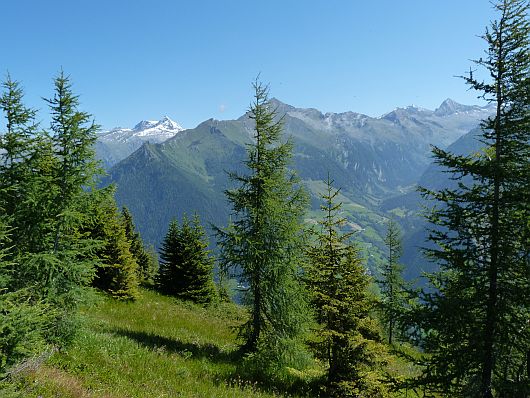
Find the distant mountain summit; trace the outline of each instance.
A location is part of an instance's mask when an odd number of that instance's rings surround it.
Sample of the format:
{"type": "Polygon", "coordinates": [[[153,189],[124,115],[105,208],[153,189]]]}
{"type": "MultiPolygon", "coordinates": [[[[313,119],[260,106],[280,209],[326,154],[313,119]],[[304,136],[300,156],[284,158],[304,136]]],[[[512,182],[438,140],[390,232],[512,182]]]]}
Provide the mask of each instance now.
{"type": "Polygon", "coordinates": [[[149,141],[155,143],[162,142],[172,137],[179,132],[185,130],[179,124],[171,119],[167,116],[164,117],[158,121],[146,120],[141,121],[131,129],[118,127],[100,134],[99,139],[103,141],[112,141],[129,142],[138,139],[142,141],[149,141]]]}
{"type": "Polygon", "coordinates": [[[146,120],[141,121],[132,128],[123,128],[119,127],[99,134],[96,145],[96,152],[100,160],[102,160],[106,167],[110,167],[131,154],[141,146],[144,142],[157,143],[161,143],[174,136],[185,129],[168,117],[169,116],[165,116],[158,121],[146,120]]]}
{"type": "Polygon", "coordinates": [[[486,111],[487,112],[491,112],[491,106],[486,106],[482,107],[474,105],[475,106],[460,104],[449,98],[442,102],[442,104],[434,111],[434,115],[442,117],[450,115],[457,113],[471,113],[482,112],[486,111]]]}
{"type": "MultiPolygon", "coordinates": [[[[467,107],[448,100],[441,104],[438,111],[411,106],[397,109],[381,117],[372,117],[356,112],[324,113],[314,108],[297,108],[273,98],[269,104],[284,121],[284,139],[291,138],[294,145],[292,165],[309,192],[314,210],[319,208],[319,195],[325,187],[323,182],[331,174],[337,187],[341,187],[341,199],[350,212],[348,221],[365,229],[359,232],[358,237],[366,246],[373,245],[383,248],[384,219],[377,208],[382,201],[412,189],[431,162],[431,144],[445,148],[478,125],[480,121],[492,113],[487,107],[467,107]]],[[[126,205],[131,211],[145,240],[158,245],[164,235],[165,229],[172,217],[198,212],[206,224],[225,225],[231,214],[223,191],[233,187],[233,182],[228,179],[226,171],[247,172],[244,165],[247,145],[254,139],[254,121],[247,113],[234,120],[206,120],[195,127],[178,133],[161,143],[155,143],[146,136],[143,146],[108,170],[104,183],[116,183],[118,203],[126,205]]],[[[125,139],[130,134],[146,134],[163,126],[164,121],[152,122],[142,122],[121,136],[116,129],[107,134],[125,139]]],[[[370,256],[369,263],[376,261],[370,256]]]]}

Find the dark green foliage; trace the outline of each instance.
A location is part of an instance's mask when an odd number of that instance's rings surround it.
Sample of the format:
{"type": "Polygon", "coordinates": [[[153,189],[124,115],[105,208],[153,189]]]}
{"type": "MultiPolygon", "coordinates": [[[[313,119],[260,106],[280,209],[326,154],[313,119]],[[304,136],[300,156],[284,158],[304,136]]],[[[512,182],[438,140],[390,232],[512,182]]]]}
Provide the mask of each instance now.
{"type": "Polygon", "coordinates": [[[140,235],[136,230],[131,214],[127,208],[123,206],[122,211],[122,216],[124,223],[126,237],[130,245],[130,251],[138,265],[138,279],[141,284],[148,286],[152,286],[158,269],[158,263],[154,249],[150,251],[146,249],[140,235]]]}
{"type": "Polygon", "coordinates": [[[56,219],[54,228],[55,232],[53,248],[55,253],[60,249],[61,239],[61,234],[66,231],[82,217],[73,205],[85,187],[94,186],[94,177],[100,170],[95,159],[95,154],[93,146],[96,140],[96,133],[99,127],[94,122],[91,115],[78,109],[79,103],[78,97],[73,94],[69,78],[62,71],[54,81],[55,87],[55,94],[53,98],[45,100],[49,103],[52,118],[51,125],[54,154],[57,161],[55,165],[54,181],[57,188],[57,196],[54,202],[56,209],[56,219]]]}
{"type": "Polygon", "coordinates": [[[225,193],[233,209],[233,222],[226,229],[218,230],[219,244],[221,251],[221,266],[237,274],[242,284],[248,284],[249,288],[244,295],[244,302],[250,310],[250,319],[240,330],[245,349],[263,354],[266,362],[262,366],[281,362],[292,345],[286,342],[296,339],[304,330],[307,319],[305,294],[300,283],[300,269],[304,260],[303,249],[302,217],[306,206],[306,194],[299,185],[295,173],[288,169],[293,148],[291,141],[282,142],[282,120],[278,118],[268,101],[268,88],[256,81],[253,85],[255,93],[249,114],[254,123],[254,142],[247,147],[247,158],[245,162],[249,174],[232,173],[229,177],[240,186],[225,193]]]}
{"type": "Polygon", "coordinates": [[[493,23],[483,36],[489,47],[485,56],[475,62],[489,73],[490,82],[477,81],[472,73],[465,80],[487,100],[496,105],[496,114],[482,123],[481,142],[484,148],[476,153],[461,156],[435,148],[434,155],[438,164],[446,168],[458,182],[457,188],[423,192],[439,203],[427,217],[433,226],[429,238],[437,247],[426,251],[430,258],[439,264],[440,272],[430,276],[431,285],[437,290],[424,292],[425,306],[421,325],[426,333],[424,347],[428,354],[425,359],[425,373],[420,382],[451,397],[529,397],[530,391],[527,357],[530,346],[530,294],[530,276],[528,234],[529,205],[530,113],[530,92],[527,78],[530,70],[528,2],[519,0],[503,0],[494,5],[501,18],[493,23]]]}
{"type": "Polygon", "coordinates": [[[116,298],[130,300],[138,297],[138,265],[130,249],[130,242],[127,238],[125,221],[119,212],[114,199],[114,190],[111,186],[92,195],[86,204],[88,215],[84,229],[92,239],[103,242],[96,252],[96,256],[98,260],[95,277],[93,281],[94,286],[107,292],[116,298]]]}
{"type": "MultiPolygon", "coordinates": [[[[17,205],[23,200],[25,195],[24,184],[25,180],[31,172],[30,163],[34,148],[34,135],[37,128],[35,121],[35,110],[25,107],[23,103],[23,91],[18,82],[12,80],[8,73],[6,81],[2,85],[4,91],[0,98],[0,108],[6,116],[6,131],[0,138],[0,187],[2,191],[0,207],[4,209],[5,213],[15,218],[17,205]]],[[[16,223],[18,220],[12,218],[11,223],[16,223]]]]}
{"type": "MultiPolygon", "coordinates": [[[[52,133],[37,133],[34,121],[35,112],[22,105],[23,94],[19,84],[8,78],[3,86],[6,91],[2,94],[0,106],[7,119],[7,131],[2,136],[2,155],[0,167],[1,204],[5,209],[11,228],[12,249],[8,256],[13,265],[4,303],[22,311],[18,312],[9,310],[9,314],[18,317],[26,307],[33,318],[27,325],[39,325],[40,332],[50,343],[61,345],[67,343],[77,328],[75,320],[75,314],[79,305],[87,296],[89,285],[94,275],[95,253],[99,243],[81,231],[86,215],[82,204],[91,196],[94,177],[97,170],[91,147],[95,139],[96,125],[85,126],[91,115],[77,111],[78,101],[71,91],[69,80],[61,74],[55,81],[56,95],[49,102],[52,113],[52,133]],[[41,305],[47,310],[45,319],[36,315],[41,305]]],[[[19,328],[24,329],[24,322],[18,322],[19,328]]]]}
{"type": "Polygon", "coordinates": [[[12,255],[33,249],[42,236],[39,231],[49,220],[42,208],[51,202],[50,188],[51,180],[51,142],[47,141],[45,135],[37,133],[37,126],[35,122],[35,111],[24,106],[23,101],[24,94],[19,82],[13,81],[9,74],[6,80],[2,85],[4,91],[0,98],[0,108],[5,116],[7,130],[0,137],[0,188],[3,192],[0,196],[0,205],[9,219],[10,226],[15,233],[10,234],[13,246],[12,255]]]}
{"type": "Polygon", "coordinates": [[[41,251],[32,255],[27,264],[31,264],[32,273],[38,277],[36,282],[45,296],[58,311],[58,315],[52,335],[54,340],[59,344],[70,339],[76,329],[75,314],[80,303],[85,300],[87,289],[93,278],[97,260],[94,253],[101,244],[82,231],[86,216],[84,205],[94,193],[94,179],[99,170],[94,157],[93,144],[96,138],[97,125],[92,122],[90,114],[79,111],[79,99],[72,92],[70,80],[62,72],[54,79],[55,91],[53,98],[47,100],[51,114],[51,132],[50,136],[52,155],[48,157],[48,163],[51,173],[51,184],[47,187],[52,199],[43,207],[49,217],[44,232],[41,251]]]}
{"type": "Polygon", "coordinates": [[[321,207],[325,217],[320,222],[322,232],[316,233],[316,242],[309,252],[310,263],[307,274],[307,283],[311,296],[311,300],[319,326],[316,331],[317,340],[312,343],[316,355],[328,364],[325,395],[331,397],[383,397],[389,396],[384,381],[383,367],[385,363],[385,350],[378,324],[369,314],[374,308],[374,302],[369,298],[368,287],[370,279],[363,266],[356,247],[349,240],[352,233],[341,233],[340,229],[347,221],[339,216],[342,203],[335,203],[339,191],[333,189],[332,182],[328,176],[327,193],[321,195],[325,202],[321,207]]]}
{"type": "Polygon", "coordinates": [[[11,243],[8,237],[8,226],[0,219],[0,338],[0,379],[8,368],[25,357],[38,352],[45,347],[42,329],[46,319],[43,306],[33,301],[27,290],[12,290],[13,283],[12,278],[13,270],[18,265],[8,260],[11,243]]]}
{"type": "Polygon", "coordinates": [[[184,300],[189,300],[201,304],[207,304],[213,301],[216,295],[215,286],[213,282],[213,268],[214,260],[207,249],[208,245],[203,228],[200,223],[198,215],[195,215],[191,222],[185,215],[181,227],[175,219],[170,223],[169,228],[160,250],[160,266],[157,278],[157,284],[164,293],[175,296],[184,300]]]}
{"type": "Polygon", "coordinates": [[[381,302],[382,315],[386,325],[388,336],[388,343],[392,345],[396,332],[398,338],[403,337],[404,331],[401,326],[401,322],[407,310],[410,293],[410,288],[403,278],[403,273],[404,267],[398,262],[402,252],[400,231],[396,222],[391,219],[388,221],[387,233],[385,237],[385,242],[387,249],[387,261],[383,266],[379,282],[382,297],[381,302]]]}
{"type": "Polygon", "coordinates": [[[4,292],[0,293],[0,311],[2,315],[0,318],[0,377],[4,376],[4,374],[9,368],[25,358],[43,351],[47,346],[45,341],[43,332],[48,320],[47,308],[45,306],[32,303],[30,295],[23,290],[12,292],[4,292]]]}

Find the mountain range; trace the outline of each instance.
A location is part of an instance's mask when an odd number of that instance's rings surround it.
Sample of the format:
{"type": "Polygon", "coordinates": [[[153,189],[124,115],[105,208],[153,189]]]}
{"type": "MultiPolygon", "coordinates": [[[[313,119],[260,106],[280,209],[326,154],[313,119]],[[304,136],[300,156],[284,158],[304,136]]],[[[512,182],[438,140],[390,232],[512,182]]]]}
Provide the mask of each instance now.
{"type": "Polygon", "coordinates": [[[172,120],[168,116],[164,116],[161,120],[156,121],[144,120],[140,122],[132,128],[122,128],[118,127],[109,131],[105,131],[99,134],[96,144],[96,152],[99,160],[101,160],[106,168],[111,167],[128,156],[140,147],[144,142],[160,143],[172,137],[179,132],[184,130],[180,125],[172,120]]]}
{"type": "MultiPolygon", "coordinates": [[[[329,173],[341,190],[344,213],[364,252],[370,268],[376,268],[384,256],[383,238],[388,217],[398,217],[402,225],[408,228],[406,212],[396,211],[400,206],[388,206],[390,199],[405,200],[429,167],[431,145],[446,148],[478,125],[480,121],[492,113],[492,108],[462,105],[447,98],[435,111],[412,106],[398,109],[376,118],[354,112],[324,113],[312,108],[296,108],[273,98],[269,105],[283,118],[285,138],[290,137],[294,142],[293,165],[311,196],[311,209],[306,217],[309,223],[318,218],[319,196],[323,189],[323,181],[329,173]]],[[[245,172],[243,164],[246,146],[253,138],[253,120],[246,114],[235,120],[207,120],[192,129],[183,129],[167,117],[157,122],[141,122],[132,129],[114,129],[99,136],[97,148],[98,155],[109,168],[104,183],[116,183],[118,202],[129,207],[145,240],[156,245],[160,243],[172,218],[197,212],[207,225],[225,226],[229,220],[230,210],[223,192],[234,185],[227,177],[227,171],[245,172]]]]}

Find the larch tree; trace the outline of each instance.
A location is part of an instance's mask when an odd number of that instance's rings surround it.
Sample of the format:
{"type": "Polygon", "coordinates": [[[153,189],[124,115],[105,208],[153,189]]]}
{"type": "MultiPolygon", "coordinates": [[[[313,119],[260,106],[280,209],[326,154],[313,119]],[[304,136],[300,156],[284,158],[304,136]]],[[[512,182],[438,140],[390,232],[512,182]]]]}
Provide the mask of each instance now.
{"type": "Polygon", "coordinates": [[[47,173],[46,187],[39,183],[39,192],[44,193],[47,199],[45,204],[38,209],[46,211],[46,222],[41,231],[39,252],[32,256],[25,265],[35,279],[41,293],[56,311],[56,319],[52,324],[50,330],[50,338],[58,344],[62,344],[72,338],[77,328],[75,317],[78,307],[85,298],[92,280],[98,260],[95,254],[101,243],[83,231],[83,225],[87,216],[85,204],[94,191],[95,179],[99,171],[98,163],[95,159],[94,146],[98,127],[94,122],[91,115],[79,110],[79,98],[73,92],[69,78],[62,71],[54,80],[54,96],[47,100],[51,115],[51,130],[47,135],[51,152],[40,160],[47,173]]]}
{"type": "Polygon", "coordinates": [[[530,329],[528,321],[530,317],[530,272],[528,239],[529,199],[530,126],[529,41],[528,2],[520,0],[501,0],[494,6],[500,18],[492,23],[483,36],[488,46],[485,56],[475,62],[489,74],[489,81],[478,80],[472,72],[464,79],[486,100],[495,105],[495,114],[482,122],[481,142],[484,148],[477,153],[461,156],[437,148],[433,151],[437,163],[446,168],[458,182],[458,188],[435,191],[423,190],[426,196],[438,202],[427,218],[432,224],[429,238],[436,248],[426,250],[427,255],[439,265],[440,271],[430,276],[431,289],[424,292],[423,299],[425,305],[422,326],[426,336],[423,345],[427,353],[422,381],[427,387],[453,397],[489,398],[494,397],[528,397],[530,393],[530,329]]]}
{"type": "Polygon", "coordinates": [[[244,349],[251,352],[267,352],[271,354],[271,364],[287,349],[284,343],[293,339],[303,331],[306,323],[307,305],[300,279],[300,270],[303,262],[304,244],[302,219],[307,201],[305,192],[299,184],[295,173],[289,169],[293,148],[292,141],[282,139],[283,119],[279,117],[268,101],[268,87],[257,81],[253,84],[254,99],[249,111],[249,117],[254,123],[254,141],[248,145],[245,163],[248,174],[231,173],[230,178],[240,186],[225,193],[233,209],[232,222],[227,228],[217,230],[221,255],[221,266],[239,277],[241,283],[250,287],[244,293],[244,303],[249,307],[250,317],[240,330],[244,349]]]}
{"type": "Polygon", "coordinates": [[[327,363],[327,377],[324,394],[329,397],[388,397],[384,371],[386,353],[378,322],[370,316],[374,309],[374,300],[369,297],[368,288],[370,278],[363,266],[358,250],[350,240],[352,233],[343,233],[341,229],[347,221],[339,215],[342,203],[335,202],[340,191],[334,189],[328,175],[327,192],[322,195],[324,203],[321,207],[325,217],[319,222],[322,230],[316,234],[316,241],[309,251],[309,266],[307,272],[307,284],[319,327],[316,330],[317,339],[312,345],[317,356],[327,363]]]}
{"type": "Polygon", "coordinates": [[[37,353],[46,347],[42,329],[46,326],[46,312],[47,308],[31,299],[31,291],[24,288],[18,290],[13,282],[14,270],[17,265],[11,258],[12,243],[9,237],[11,228],[5,223],[4,217],[0,217],[0,315],[0,371],[0,377],[4,378],[10,367],[26,357],[37,353]]]}
{"type": "Polygon", "coordinates": [[[55,228],[53,247],[54,252],[58,252],[61,242],[61,233],[69,228],[71,222],[76,222],[80,216],[74,205],[77,198],[83,194],[83,190],[94,186],[94,178],[101,171],[95,157],[94,145],[96,141],[96,133],[99,128],[94,122],[91,115],[79,110],[79,97],[73,94],[70,79],[61,71],[54,81],[55,89],[55,95],[50,99],[46,99],[51,111],[51,126],[55,155],[57,160],[55,173],[57,192],[57,196],[55,201],[57,216],[55,228]]]}
{"type": "Polygon", "coordinates": [[[40,177],[37,172],[35,158],[40,149],[36,144],[36,134],[35,111],[25,106],[23,102],[24,93],[19,82],[13,80],[9,74],[2,84],[2,92],[0,96],[0,110],[4,116],[6,129],[0,132],[0,315],[0,377],[4,377],[11,366],[28,356],[35,354],[46,348],[45,334],[52,318],[50,308],[35,293],[33,288],[34,276],[27,270],[28,226],[39,221],[27,215],[26,205],[35,192],[31,188],[34,181],[40,177]]]}
{"type": "Polygon", "coordinates": [[[37,125],[35,121],[36,111],[25,106],[23,102],[24,92],[19,82],[13,80],[8,73],[6,80],[2,83],[3,92],[0,98],[0,110],[5,114],[6,130],[0,137],[0,188],[2,192],[0,206],[10,219],[11,228],[17,231],[11,237],[14,245],[18,250],[25,246],[24,238],[25,223],[29,220],[25,220],[21,205],[31,193],[28,191],[30,179],[35,178],[32,174],[36,171],[33,164],[36,148],[36,135],[37,125]]]}

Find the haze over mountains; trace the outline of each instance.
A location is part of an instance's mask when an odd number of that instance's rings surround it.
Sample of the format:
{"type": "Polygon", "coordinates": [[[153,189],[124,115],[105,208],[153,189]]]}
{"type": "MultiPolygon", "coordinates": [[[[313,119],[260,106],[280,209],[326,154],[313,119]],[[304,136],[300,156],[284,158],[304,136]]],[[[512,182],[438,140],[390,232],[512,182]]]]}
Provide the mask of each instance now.
{"type": "MultiPolygon", "coordinates": [[[[396,109],[378,118],[353,112],[335,113],[323,113],[313,108],[297,108],[272,99],[271,104],[284,119],[284,134],[294,141],[293,165],[311,195],[312,210],[308,215],[309,222],[316,217],[323,180],[330,174],[342,191],[345,213],[350,222],[348,227],[358,231],[355,238],[370,252],[368,262],[373,269],[381,259],[387,218],[392,214],[400,216],[407,235],[414,232],[406,218],[408,213],[397,210],[399,201],[383,209],[382,204],[394,197],[400,198],[412,190],[430,165],[430,144],[445,148],[473,129],[493,111],[490,107],[466,106],[447,99],[435,111],[412,106],[396,109]]],[[[157,122],[140,122],[132,129],[114,129],[99,136],[97,147],[98,155],[110,169],[104,183],[117,183],[117,200],[130,208],[146,241],[158,245],[164,235],[170,219],[195,212],[199,213],[204,223],[225,226],[230,214],[223,192],[232,186],[225,171],[244,172],[245,145],[253,139],[253,122],[246,114],[235,120],[208,120],[191,129],[184,130],[167,117],[157,122]]]]}

